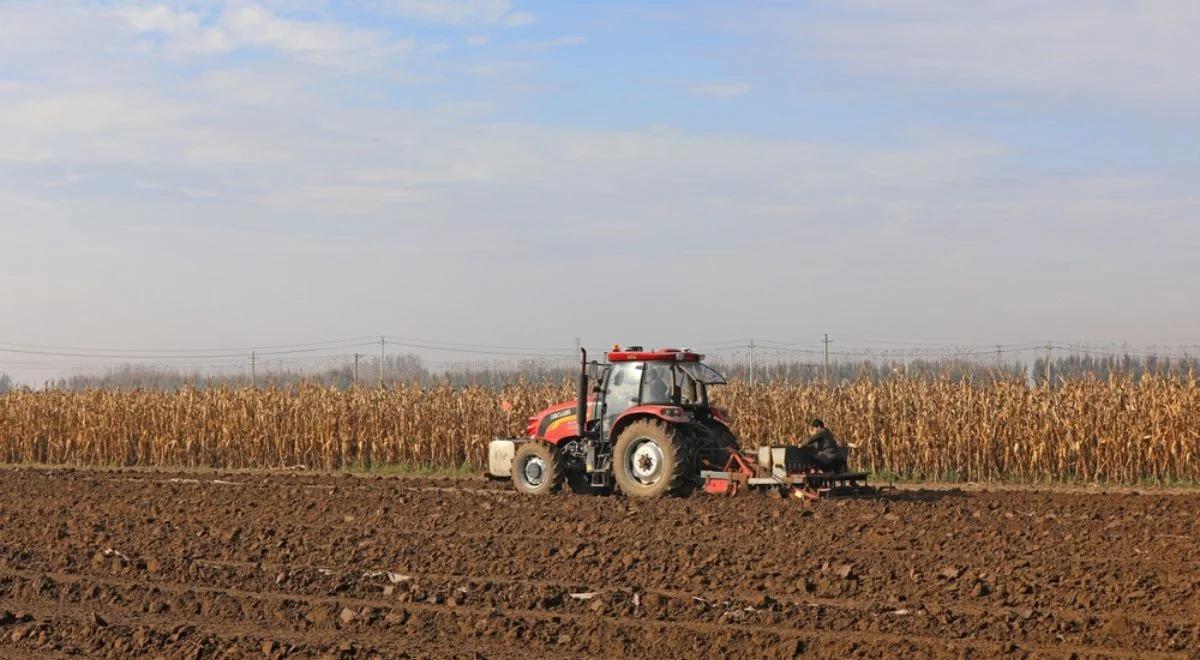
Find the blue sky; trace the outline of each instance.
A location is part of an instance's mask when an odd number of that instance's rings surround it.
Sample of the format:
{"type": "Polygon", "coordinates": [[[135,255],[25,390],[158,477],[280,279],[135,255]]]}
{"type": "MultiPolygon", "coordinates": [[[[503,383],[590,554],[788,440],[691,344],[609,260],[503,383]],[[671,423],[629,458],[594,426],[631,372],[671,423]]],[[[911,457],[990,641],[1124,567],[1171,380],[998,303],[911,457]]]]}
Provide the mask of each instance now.
{"type": "Polygon", "coordinates": [[[759,336],[806,341],[827,332],[868,337],[979,337],[999,342],[1054,338],[1200,344],[1196,306],[1200,161],[1200,10],[1194,2],[952,2],[944,0],[817,2],[588,3],[467,0],[92,2],[0,3],[0,291],[0,342],[153,347],[253,345],[383,333],[471,342],[551,346],[633,340],[672,343],[759,336]],[[583,278],[593,281],[587,306],[575,305],[583,278]],[[629,300],[673,300],[622,313],[629,300]]]}

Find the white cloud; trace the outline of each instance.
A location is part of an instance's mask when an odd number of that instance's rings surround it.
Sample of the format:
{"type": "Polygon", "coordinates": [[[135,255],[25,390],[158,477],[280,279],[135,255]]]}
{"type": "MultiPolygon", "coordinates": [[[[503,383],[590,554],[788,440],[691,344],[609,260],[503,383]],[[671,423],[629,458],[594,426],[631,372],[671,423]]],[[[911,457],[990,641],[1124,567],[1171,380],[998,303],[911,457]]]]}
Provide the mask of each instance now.
{"type": "Polygon", "coordinates": [[[952,0],[915,0],[906,2],[862,2],[851,17],[825,20],[776,20],[776,29],[786,25],[804,55],[840,62],[860,73],[989,90],[1021,90],[1053,95],[1078,94],[1134,100],[1196,100],[1200,95],[1200,42],[1200,5],[1192,0],[1156,0],[1152,2],[1081,3],[1012,1],[988,3],[965,3],[952,0]]]}
{"type": "Polygon", "coordinates": [[[526,42],[518,45],[523,50],[535,51],[572,46],[581,45],[587,42],[586,37],[575,35],[562,36],[546,40],[526,42]]]}
{"type": "Polygon", "coordinates": [[[533,68],[533,62],[518,60],[492,60],[459,67],[459,70],[479,78],[487,79],[508,76],[527,71],[533,68]]]}
{"type": "Polygon", "coordinates": [[[219,199],[227,196],[223,193],[211,190],[195,188],[170,184],[159,181],[138,179],[134,184],[137,188],[145,190],[174,194],[193,199],[219,199]]]}
{"type": "Polygon", "coordinates": [[[347,55],[362,59],[374,59],[402,53],[412,49],[414,42],[410,39],[390,40],[382,32],[349,28],[333,22],[299,20],[278,16],[262,6],[250,4],[226,7],[212,24],[206,24],[200,14],[159,5],[147,8],[129,8],[120,11],[130,27],[139,32],[160,34],[164,39],[168,50],[178,53],[222,54],[245,48],[264,48],[330,62],[352,62],[338,56],[347,55]]]}
{"type": "Polygon", "coordinates": [[[547,44],[554,47],[580,45],[586,43],[587,39],[584,37],[576,35],[569,36],[564,36],[551,39],[547,44]]]}
{"type": "Polygon", "coordinates": [[[265,67],[261,66],[255,67],[244,66],[212,69],[199,76],[195,83],[198,90],[220,98],[226,103],[238,106],[246,105],[262,107],[283,104],[296,97],[302,90],[306,81],[300,73],[285,67],[265,67]]]}
{"type": "Polygon", "coordinates": [[[693,94],[723,98],[731,98],[744,95],[749,92],[751,88],[749,84],[742,82],[726,82],[722,83],[710,83],[693,85],[689,89],[693,94]]]}
{"type": "Polygon", "coordinates": [[[78,163],[117,163],[142,162],[155,157],[153,143],[165,136],[177,132],[201,111],[188,104],[143,91],[125,90],[53,93],[41,90],[23,99],[0,105],[0,142],[9,148],[0,151],[0,161],[78,163]]]}
{"type": "Polygon", "coordinates": [[[227,11],[222,15],[221,25],[232,35],[234,42],[288,51],[301,52],[359,50],[379,47],[382,39],[378,33],[361,30],[348,29],[339,25],[310,22],[281,18],[258,6],[248,6],[227,11]]]}
{"type": "Polygon", "coordinates": [[[346,216],[361,216],[395,212],[397,207],[412,205],[429,200],[429,195],[420,189],[389,185],[364,186],[338,182],[334,183],[313,183],[273,187],[253,199],[254,203],[273,211],[291,214],[317,215],[333,219],[346,216]]]}
{"type": "Polygon", "coordinates": [[[121,9],[120,13],[124,15],[130,26],[139,31],[173,33],[188,32],[198,29],[201,21],[201,14],[184,10],[175,10],[161,4],[150,7],[128,7],[121,9]]]}
{"type": "Polygon", "coordinates": [[[490,37],[483,35],[468,36],[464,41],[467,46],[474,47],[478,47],[486,45],[490,42],[490,37]]]}
{"type": "Polygon", "coordinates": [[[423,21],[455,25],[500,23],[509,26],[524,25],[534,22],[535,18],[532,14],[513,10],[511,0],[383,0],[382,6],[394,13],[423,21]]]}
{"type": "Polygon", "coordinates": [[[537,21],[534,14],[527,12],[514,12],[503,18],[503,24],[508,27],[517,27],[529,25],[537,21]]]}

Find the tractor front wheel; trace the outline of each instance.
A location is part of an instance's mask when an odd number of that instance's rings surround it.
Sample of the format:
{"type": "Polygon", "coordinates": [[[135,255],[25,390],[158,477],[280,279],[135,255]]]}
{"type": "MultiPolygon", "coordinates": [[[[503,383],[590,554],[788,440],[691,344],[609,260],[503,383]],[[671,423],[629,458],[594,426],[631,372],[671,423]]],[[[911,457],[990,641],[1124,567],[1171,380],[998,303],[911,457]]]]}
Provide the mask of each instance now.
{"type": "Polygon", "coordinates": [[[640,420],[632,423],[620,433],[613,451],[613,470],[616,483],[625,495],[641,497],[656,497],[682,492],[689,484],[687,471],[690,464],[687,449],[679,434],[671,427],[664,423],[652,420],[640,420]]]}
{"type": "Polygon", "coordinates": [[[516,490],[525,494],[537,495],[553,493],[560,489],[564,478],[562,465],[557,448],[541,441],[529,441],[521,444],[514,457],[512,468],[512,477],[516,490]]]}

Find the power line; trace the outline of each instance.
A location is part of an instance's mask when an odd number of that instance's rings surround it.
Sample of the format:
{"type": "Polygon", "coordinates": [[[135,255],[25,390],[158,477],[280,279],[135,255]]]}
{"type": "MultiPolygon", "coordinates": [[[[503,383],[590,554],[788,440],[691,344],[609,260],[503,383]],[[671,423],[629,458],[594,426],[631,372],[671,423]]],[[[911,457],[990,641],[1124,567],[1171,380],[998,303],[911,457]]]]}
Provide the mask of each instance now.
{"type": "MultiPolygon", "coordinates": [[[[563,348],[543,346],[518,346],[444,341],[382,335],[374,338],[364,337],[251,347],[150,349],[66,346],[0,342],[0,355],[45,357],[50,359],[83,358],[94,361],[157,361],[166,364],[56,363],[49,361],[0,361],[0,368],[28,370],[108,370],[131,367],[191,369],[268,368],[286,365],[353,359],[353,354],[343,351],[372,346],[385,347],[387,343],[414,350],[514,360],[492,363],[510,368],[519,360],[553,365],[576,355],[563,348]],[[235,362],[213,361],[225,359],[239,360],[235,362]]],[[[853,344],[884,344],[904,347],[894,348],[874,346],[842,345],[836,350],[828,350],[829,356],[845,359],[883,360],[919,359],[936,360],[978,358],[1045,350],[1046,342],[967,346],[915,341],[858,338],[853,344]]],[[[830,346],[782,340],[753,339],[689,344],[700,352],[725,354],[727,359],[744,359],[748,352],[757,366],[755,351],[765,351],[768,359],[781,359],[782,355],[804,356],[810,364],[830,346]]],[[[1131,351],[1111,345],[1099,346],[1070,340],[1049,342],[1064,355],[1087,354],[1141,360],[1193,360],[1200,356],[1200,345],[1165,347],[1162,353],[1146,347],[1131,351]]],[[[429,360],[422,358],[423,363],[433,365],[455,364],[465,367],[479,362],[429,360]]],[[[601,354],[607,349],[600,349],[593,354],[601,354]]]]}
{"type": "MultiPolygon", "coordinates": [[[[927,358],[946,357],[958,357],[1011,352],[1022,352],[1042,347],[1042,343],[1041,344],[1001,346],[999,350],[994,346],[989,348],[971,347],[944,347],[925,349],[885,349],[849,347],[843,350],[829,350],[827,355],[842,357],[872,357],[876,358],[899,357],[923,357],[927,358]]],[[[824,348],[795,348],[768,343],[758,342],[759,347],[782,352],[810,355],[825,355],[824,348]]]]}
{"type": "Polygon", "coordinates": [[[399,346],[436,351],[470,354],[515,356],[520,357],[557,357],[568,358],[574,356],[570,353],[564,351],[556,352],[541,352],[510,350],[505,350],[500,347],[474,348],[465,347],[461,345],[438,345],[427,342],[420,342],[412,340],[405,340],[389,337],[389,342],[399,346]]]}
{"type": "MultiPolygon", "coordinates": [[[[52,357],[85,357],[99,359],[149,359],[178,360],[245,357],[250,351],[262,356],[318,353],[333,349],[356,348],[375,344],[377,339],[366,337],[246,347],[151,349],[135,348],[88,347],[0,342],[0,352],[25,355],[38,355],[52,357]]],[[[454,353],[524,357],[565,357],[573,355],[555,347],[500,345],[445,341],[407,337],[384,336],[393,343],[410,348],[454,353]]],[[[897,349],[851,346],[829,353],[843,357],[969,355],[994,353],[992,343],[985,346],[968,346],[929,342],[863,338],[855,342],[913,346],[917,348],[897,349]]],[[[806,354],[823,353],[824,346],[781,340],[756,340],[753,345],[766,349],[806,354]]],[[[1054,342],[1073,351],[1142,357],[1168,357],[1174,353],[1134,352],[1084,345],[1076,341],[1054,342]]],[[[747,350],[751,345],[744,339],[690,344],[697,350],[716,352],[747,350]]],[[[1042,344],[1000,344],[1000,353],[1029,350],[1042,344]]],[[[1191,349],[1200,351],[1200,346],[1171,347],[1176,351],[1191,349]]]]}
{"type": "MultiPolygon", "coordinates": [[[[246,353],[204,354],[170,354],[154,352],[148,352],[133,354],[104,354],[34,350],[4,348],[0,347],[0,353],[10,353],[26,355],[39,355],[53,357],[80,357],[98,359],[143,359],[158,360],[236,358],[246,357],[246,353]]],[[[258,351],[258,355],[267,356],[312,353],[336,349],[355,348],[373,344],[372,341],[367,343],[347,344],[309,348],[298,348],[282,350],[258,351]]]]}
{"type": "Polygon", "coordinates": [[[354,354],[343,353],[334,355],[322,356],[308,356],[272,359],[268,362],[263,360],[259,360],[259,364],[294,364],[325,361],[328,360],[352,360],[354,354]]]}
{"type": "Polygon", "coordinates": [[[563,347],[496,345],[453,342],[407,337],[387,336],[388,341],[401,342],[409,342],[439,346],[487,350],[510,351],[526,351],[563,353],[563,347]]]}
{"type": "MultiPolygon", "coordinates": [[[[901,338],[893,339],[864,337],[856,335],[840,335],[845,339],[856,343],[900,345],[933,346],[960,345],[974,344],[989,345],[995,345],[995,338],[989,339],[967,338],[901,338]]],[[[1034,341],[1030,339],[1025,341],[1013,341],[1012,344],[1025,344],[1034,341]]]]}
{"type": "Polygon", "coordinates": [[[1055,344],[1055,348],[1060,348],[1074,353],[1095,354],[1113,357],[1127,357],[1142,360],[1154,359],[1173,360],[1187,360],[1200,358],[1200,355],[1190,355],[1185,351],[1182,355],[1165,353],[1134,353],[1127,351],[1113,351],[1071,344],[1055,344]]]}
{"type": "Polygon", "coordinates": [[[0,368],[28,370],[114,370],[131,368],[154,369],[173,369],[177,370],[190,369],[203,369],[245,367],[245,362],[232,362],[197,364],[192,363],[172,365],[131,363],[113,364],[91,364],[87,365],[73,364],[35,363],[11,363],[5,362],[0,364],[0,368]]]}
{"type": "Polygon", "coordinates": [[[291,344],[235,347],[205,348],[181,348],[159,349],[133,348],[88,347],[0,342],[0,347],[8,346],[23,349],[57,350],[70,351],[81,351],[99,353],[163,353],[176,354],[187,353],[236,352],[240,354],[254,350],[261,351],[279,349],[304,348],[332,344],[337,344],[373,340],[374,338],[369,336],[291,344]]]}

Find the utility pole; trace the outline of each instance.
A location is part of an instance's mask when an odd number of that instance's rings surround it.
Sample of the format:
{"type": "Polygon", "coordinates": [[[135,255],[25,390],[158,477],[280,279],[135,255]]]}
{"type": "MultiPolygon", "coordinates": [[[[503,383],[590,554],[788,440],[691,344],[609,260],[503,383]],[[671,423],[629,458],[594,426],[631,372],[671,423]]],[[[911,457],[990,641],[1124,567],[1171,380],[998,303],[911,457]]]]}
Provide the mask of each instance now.
{"type": "Polygon", "coordinates": [[[827,386],[829,382],[829,344],[830,342],[828,333],[825,333],[822,342],[824,346],[823,367],[823,375],[827,386]]]}
{"type": "Polygon", "coordinates": [[[753,339],[749,339],[750,363],[750,367],[749,382],[752,387],[754,385],[755,377],[755,343],[753,339]]]}
{"type": "Polygon", "coordinates": [[[354,357],[353,383],[356,388],[359,384],[359,364],[360,358],[364,356],[359,353],[355,353],[353,357],[354,357]]]}
{"type": "Polygon", "coordinates": [[[250,355],[252,377],[251,382],[252,388],[256,388],[257,384],[256,377],[256,352],[252,350],[251,357],[250,355]]]}
{"type": "Polygon", "coordinates": [[[385,349],[385,340],[384,336],[380,336],[379,342],[380,346],[380,356],[378,370],[378,376],[379,386],[382,390],[384,386],[384,371],[385,349]]]}
{"type": "Polygon", "coordinates": [[[1046,349],[1045,364],[1045,379],[1046,387],[1049,389],[1051,385],[1051,360],[1052,344],[1048,342],[1045,348],[1046,349]]]}

